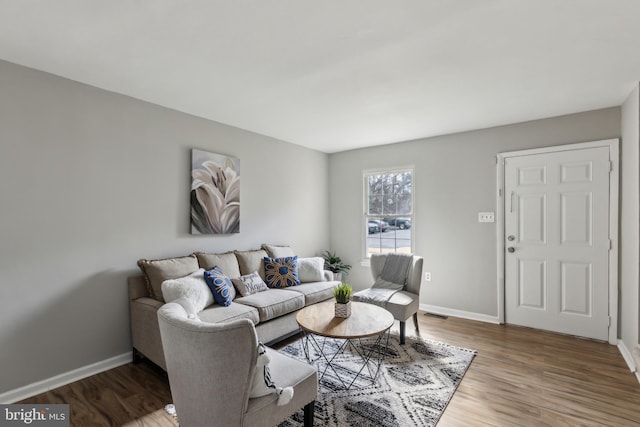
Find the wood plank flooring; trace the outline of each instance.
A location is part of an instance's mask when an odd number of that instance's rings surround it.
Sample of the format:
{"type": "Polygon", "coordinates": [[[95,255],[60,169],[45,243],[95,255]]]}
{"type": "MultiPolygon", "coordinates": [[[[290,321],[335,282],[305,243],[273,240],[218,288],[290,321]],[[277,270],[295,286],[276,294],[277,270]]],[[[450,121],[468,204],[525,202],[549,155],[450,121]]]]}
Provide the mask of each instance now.
{"type": "MultiPolygon", "coordinates": [[[[474,360],[440,421],[438,427],[461,426],[604,426],[640,426],[640,384],[628,369],[617,348],[604,343],[508,325],[496,325],[455,318],[441,319],[419,313],[421,335],[426,338],[477,350],[478,354],[474,360]]],[[[135,365],[129,364],[27,399],[23,403],[70,403],[71,426],[150,426],[169,427],[178,425],[175,419],[164,412],[164,406],[171,401],[168,381],[164,375],[145,362],[135,365]]],[[[412,322],[407,322],[407,335],[414,334],[412,322]]]]}

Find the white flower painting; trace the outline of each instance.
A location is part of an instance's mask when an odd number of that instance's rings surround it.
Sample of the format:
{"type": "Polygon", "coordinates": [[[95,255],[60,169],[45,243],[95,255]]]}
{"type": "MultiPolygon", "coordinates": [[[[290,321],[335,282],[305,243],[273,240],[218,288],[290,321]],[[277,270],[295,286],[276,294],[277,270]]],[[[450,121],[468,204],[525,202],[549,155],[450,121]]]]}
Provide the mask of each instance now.
{"type": "Polygon", "coordinates": [[[191,206],[191,234],[220,234],[239,233],[240,229],[240,163],[238,158],[192,149],[192,180],[190,200],[191,206]]]}

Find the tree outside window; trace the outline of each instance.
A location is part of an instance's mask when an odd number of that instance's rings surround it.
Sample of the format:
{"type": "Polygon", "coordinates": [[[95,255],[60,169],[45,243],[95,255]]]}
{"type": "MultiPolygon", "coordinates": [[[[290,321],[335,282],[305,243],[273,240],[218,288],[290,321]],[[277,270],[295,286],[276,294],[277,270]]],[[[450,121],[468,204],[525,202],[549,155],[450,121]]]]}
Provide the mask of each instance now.
{"type": "Polygon", "coordinates": [[[365,208],[366,258],[375,253],[385,253],[394,252],[409,253],[413,251],[412,245],[413,205],[413,169],[405,168],[406,169],[373,171],[365,172],[364,176],[365,196],[365,208]]]}

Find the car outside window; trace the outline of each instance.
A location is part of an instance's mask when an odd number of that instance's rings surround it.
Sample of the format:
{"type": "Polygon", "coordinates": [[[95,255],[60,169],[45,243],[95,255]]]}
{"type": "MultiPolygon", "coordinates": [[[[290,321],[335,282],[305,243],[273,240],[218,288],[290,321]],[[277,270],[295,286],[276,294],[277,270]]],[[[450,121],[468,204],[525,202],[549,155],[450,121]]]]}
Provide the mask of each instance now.
{"type": "Polygon", "coordinates": [[[409,253],[413,252],[412,239],[413,209],[413,168],[402,168],[398,169],[365,171],[364,176],[365,200],[365,213],[364,218],[365,228],[365,258],[369,258],[374,253],[387,253],[392,252],[409,253]]]}

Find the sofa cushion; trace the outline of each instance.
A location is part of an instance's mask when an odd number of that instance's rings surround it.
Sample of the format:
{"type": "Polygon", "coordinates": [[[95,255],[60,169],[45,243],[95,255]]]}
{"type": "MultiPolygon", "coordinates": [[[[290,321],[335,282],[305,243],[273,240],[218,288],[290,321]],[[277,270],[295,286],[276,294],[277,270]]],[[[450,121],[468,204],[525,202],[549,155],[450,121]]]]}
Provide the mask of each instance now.
{"type": "Polygon", "coordinates": [[[298,274],[300,282],[304,283],[311,282],[318,282],[325,281],[324,268],[324,259],[321,257],[312,257],[310,258],[298,258],[298,274]]]}
{"type": "Polygon", "coordinates": [[[187,276],[181,278],[165,280],[161,285],[161,290],[163,297],[166,302],[171,302],[183,297],[188,298],[193,305],[196,312],[202,311],[206,307],[214,303],[214,299],[212,293],[204,277],[205,269],[200,269],[187,276]]]}
{"type": "Polygon", "coordinates": [[[241,296],[247,296],[259,292],[266,291],[269,289],[257,272],[255,272],[248,275],[244,275],[238,278],[231,279],[233,284],[241,296]]]}
{"type": "Polygon", "coordinates": [[[300,294],[304,295],[306,305],[314,304],[328,299],[333,298],[333,289],[341,282],[335,281],[323,281],[319,282],[302,283],[298,286],[287,288],[287,290],[300,293],[300,294]]]}
{"type": "Polygon", "coordinates": [[[291,247],[287,245],[277,245],[261,244],[261,248],[267,252],[269,257],[276,258],[295,256],[296,255],[291,247]]]}
{"type": "Polygon", "coordinates": [[[230,306],[236,295],[236,291],[231,281],[222,271],[217,265],[215,268],[204,272],[204,276],[206,283],[210,288],[216,303],[225,307],[230,306]]]}
{"type": "Polygon", "coordinates": [[[241,275],[245,275],[249,274],[253,272],[257,272],[264,281],[264,269],[263,258],[267,256],[267,252],[261,249],[260,250],[242,251],[235,251],[241,275]]]}
{"type": "Polygon", "coordinates": [[[296,286],[300,284],[298,277],[297,255],[292,257],[274,258],[264,257],[265,281],[268,287],[273,288],[284,288],[292,286],[296,286]]]}
{"type": "Polygon", "coordinates": [[[264,322],[292,312],[304,307],[305,303],[305,299],[302,294],[288,290],[280,289],[270,289],[265,292],[261,292],[244,297],[237,298],[234,305],[243,304],[254,308],[258,311],[260,322],[264,322]]]}
{"type": "Polygon", "coordinates": [[[245,318],[251,320],[255,326],[261,321],[257,310],[251,306],[233,303],[229,306],[225,307],[215,304],[208,307],[197,315],[202,322],[215,323],[226,322],[245,318]]]}
{"type": "Polygon", "coordinates": [[[197,258],[193,255],[180,257],[154,260],[140,259],[137,264],[144,274],[150,296],[162,302],[165,302],[162,294],[161,285],[165,280],[174,279],[186,276],[198,270],[199,268],[197,258]]]}
{"type": "Polygon", "coordinates": [[[235,253],[231,251],[232,252],[220,253],[213,253],[195,252],[194,254],[197,258],[200,267],[205,269],[210,270],[217,266],[221,268],[222,272],[231,279],[239,277],[241,275],[237,259],[235,253]]]}

